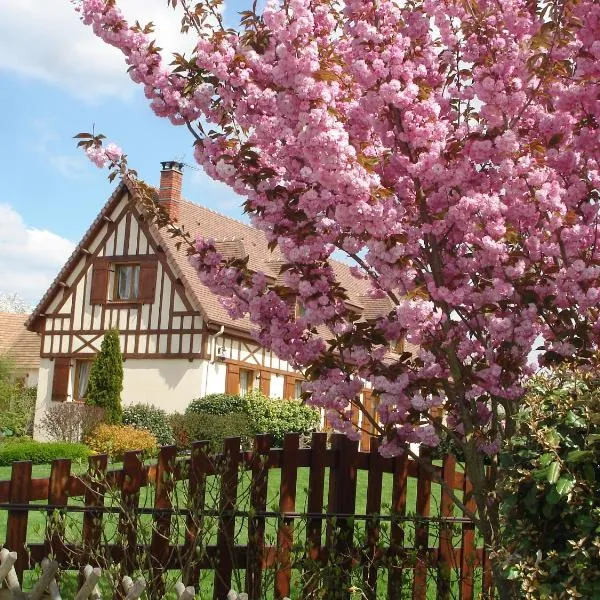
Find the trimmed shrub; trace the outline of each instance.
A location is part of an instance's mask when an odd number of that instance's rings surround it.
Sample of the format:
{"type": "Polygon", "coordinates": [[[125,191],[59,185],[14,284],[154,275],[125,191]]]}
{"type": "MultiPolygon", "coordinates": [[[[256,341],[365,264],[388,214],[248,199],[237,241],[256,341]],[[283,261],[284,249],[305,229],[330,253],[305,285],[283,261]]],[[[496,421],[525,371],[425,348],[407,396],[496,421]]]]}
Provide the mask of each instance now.
{"type": "Polygon", "coordinates": [[[185,413],[208,413],[216,415],[226,415],[232,413],[238,413],[245,412],[245,404],[243,400],[239,395],[223,394],[210,394],[201,398],[193,400],[186,409],[185,413]]]}
{"type": "Polygon", "coordinates": [[[174,443],[173,431],[169,423],[168,417],[165,411],[149,404],[143,404],[141,403],[124,407],[123,412],[123,424],[132,426],[136,428],[148,431],[154,435],[159,446],[170,445],[174,443]]]}
{"type": "Polygon", "coordinates": [[[176,414],[170,415],[170,419],[177,446],[181,449],[189,449],[192,442],[199,440],[210,442],[210,449],[214,452],[220,452],[223,447],[223,441],[228,437],[241,437],[243,448],[250,448],[253,434],[253,430],[247,416],[243,413],[232,413],[224,415],[196,412],[188,414],[176,414]]]}
{"type": "Polygon", "coordinates": [[[94,453],[107,453],[116,458],[122,457],[126,451],[140,451],[146,455],[153,454],[158,448],[156,437],[146,430],[137,429],[129,425],[117,425],[104,423],[96,427],[93,431],[86,439],[87,444],[94,453]]]}
{"type": "Polygon", "coordinates": [[[600,379],[595,371],[575,372],[562,368],[552,373],[536,376],[530,381],[522,409],[517,417],[518,431],[501,457],[504,478],[500,494],[502,499],[504,546],[510,550],[505,558],[508,578],[515,582],[514,596],[531,599],[576,597],[597,599],[600,588],[600,569],[596,559],[600,542],[600,404],[600,379]]]}
{"type": "Polygon", "coordinates": [[[16,461],[29,460],[36,464],[44,464],[56,459],[63,458],[74,460],[82,460],[87,458],[90,453],[90,449],[83,444],[64,442],[39,442],[24,438],[17,440],[0,444],[0,466],[7,466],[16,461]]]}
{"type": "Polygon", "coordinates": [[[80,442],[84,438],[99,424],[104,420],[104,411],[101,407],[84,404],[80,402],[63,402],[61,403],[54,403],[46,408],[40,422],[41,427],[47,435],[56,440],[71,442],[80,442]]]}
{"type": "Polygon", "coordinates": [[[90,372],[86,400],[88,404],[101,407],[105,412],[105,420],[109,423],[117,424],[122,422],[122,411],[120,394],[123,388],[123,361],[120,346],[119,333],[115,328],[106,333],[102,342],[101,349],[94,359],[90,372]]]}
{"type": "Polygon", "coordinates": [[[318,411],[311,407],[304,405],[298,400],[288,400],[268,398],[256,390],[243,397],[245,412],[248,416],[254,434],[269,433],[273,435],[275,445],[282,446],[285,433],[293,432],[303,434],[308,434],[317,429],[320,419],[318,411]]]}

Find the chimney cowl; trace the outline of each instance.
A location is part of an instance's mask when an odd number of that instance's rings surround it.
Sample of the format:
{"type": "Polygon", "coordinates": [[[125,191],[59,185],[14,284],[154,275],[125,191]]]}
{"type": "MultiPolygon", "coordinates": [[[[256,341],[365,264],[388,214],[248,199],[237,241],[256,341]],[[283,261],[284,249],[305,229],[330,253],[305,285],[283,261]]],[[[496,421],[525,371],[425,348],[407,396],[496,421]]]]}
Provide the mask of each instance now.
{"type": "Polygon", "coordinates": [[[183,172],[183,163],[175,161],[165,161],[161,162],[162,168],[160,175],[160,183],[158,195],[158,199],[159,205],[165,209],[173,221],[177,221],[179,218],[181,199],[183,172]]]}

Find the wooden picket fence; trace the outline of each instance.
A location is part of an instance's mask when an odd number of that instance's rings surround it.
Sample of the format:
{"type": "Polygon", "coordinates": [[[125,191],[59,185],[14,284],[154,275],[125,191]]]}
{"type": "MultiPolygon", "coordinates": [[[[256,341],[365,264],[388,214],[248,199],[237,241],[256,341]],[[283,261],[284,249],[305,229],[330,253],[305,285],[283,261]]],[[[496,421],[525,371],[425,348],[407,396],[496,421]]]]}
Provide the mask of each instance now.
{"type": "MultiPolygon", "coordinates": [[[[287,434],[282,448],[273,448],[270,435],[257,436],[251,451],[241,449],[239,438],[226,439],[222,454],[210,454],[206,442],[195,442],[188,456],[179,456],[175,447],[162,447],[154,464],[144,464],[137,452],[126,453],[121,467],[109,469],[107,455],[90,456],[88,473],[72,474],[69,459],[54,460],[49,478],[33,478],[31,462],[14,462],[10,481],[0,481],[0,510],[8,511],[5,547],[19,555],[14,567],[20,582],[24,573],[50,556],[64,570],[82,569],[86,563],[98,567],[98,556],[108,557],[122,568],[122,575],[133,575],[141,569],[136,554],[148,556],[144,565],[157,581],[170,570],[180,570],[184,585],[199,588],[199,577],[208,570],[214,572],[213,599],[224,600],[232,585],[232,576],[241,570],[249,600],[263,598],[265,570],[272,570],[272,597],[311,597],[310,581],[301,594],[293,589],[295,572],[304,565],[325,565],[335,560],[339,568],[339,592],[334,598],[350,598],[351,572],[359,572],[365,584],[364,598],[429,600],[433,581],[436,598],[493,598],[491,570],[486,552],[478,544],[474,524],[459,513],[451,498],[432,481],[431,471],[406,457],[387,458],[380,456],[377,439],[372,438],[369,452],[359,451],[357,443],[340,434],[332,434],[314,433],[309,448],[300,448],[298,434],[287,434]],[[28,517],[34,511],[46,511],[48,523],[77,512],[82,519],[81,536],[75,541],[64,538],[59,527],[47,527],[44,542],[28,540],[28,517]],[[215,537],[198,553],[197,549],[203,514],[216,520],[215,537]],[[103,520],[109,513],[117,519],[121,543],[110,543],[102,537],[103,520]],[[299,469],[309,473],[305,507],[296,506],[299,469]],[[278,511],[268,507],[269,478],[278,470],[278,511]],[[219,486],[217,511],[204,504],[209,479],[219,486]],[[184,507],[172,505],[177,482],[186,482],[189,500],[184,507]],[[298,554],[295,524],[304,521],[302,566],[291,559],[298,554]],[[151,539],[141,544],[139,537],[140,518],[152,522],[151,539]],[[357,481],[366,482],[366,502],[359,498],[362,515],[357,510],[357,481]],[[175,519],[185,519],[185,536],[182,540],[173,535],[175,519]],[[152,489],[153,507],[140,507],[140,493],[152,489]],[[248,496],[243,504],[237,496],[241,480],[248,481],[248,496]],[[247,539],[240,541],[236,521],[247,519],[247,539]],[[108,502],[107,490],[117,490],[121,503],[108,502]],[[275,522],[274,540],[267,535],[268,522],[275,522]],[[406,500],[417,491],[413,509],[406,500]],[[432,544],[430,534],[435,527],[439,534],[432,544]],[[412,526],[412,540],[406,534],[409,522],[412,526]],[[432,497],[438,505],[432,517],[432,497]]],[[[456,491],[469,510],[475,511],[468,478],[460,471],[453,456],[445,456],[441,466],[429,463],[434,472],[456,491]]],[[[150,596],[161,598],[160,588],[150,596]]]]}

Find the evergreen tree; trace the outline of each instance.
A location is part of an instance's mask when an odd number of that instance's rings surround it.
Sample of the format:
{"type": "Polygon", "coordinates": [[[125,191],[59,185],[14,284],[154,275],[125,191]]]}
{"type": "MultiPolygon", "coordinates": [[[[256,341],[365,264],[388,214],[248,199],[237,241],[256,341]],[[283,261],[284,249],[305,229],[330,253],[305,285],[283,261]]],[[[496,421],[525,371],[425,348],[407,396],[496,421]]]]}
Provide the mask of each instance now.
{"type": "Polygon", "coordinates": [[[105,334],[100,351],[96,356],[91,367],[87,392],[87,403],[104,409],[106,423],[122,423],[121,392],[123,388],[123,362],[120,347],[118,330],[112,329],[105,334]]]}

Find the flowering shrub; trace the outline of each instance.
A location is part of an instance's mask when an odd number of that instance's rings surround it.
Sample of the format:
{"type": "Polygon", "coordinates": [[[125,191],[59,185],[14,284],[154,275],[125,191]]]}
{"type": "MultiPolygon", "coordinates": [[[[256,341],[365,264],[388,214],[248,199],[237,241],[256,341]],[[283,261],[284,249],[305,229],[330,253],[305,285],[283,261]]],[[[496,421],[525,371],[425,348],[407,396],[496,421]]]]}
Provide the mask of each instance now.
{"type": "Polygon", "coordinates": [[[86,443],[90,449],[96,453],[107,453],[117,458],[122,457],[125,452],[138,450],[146,454],[150,454],[156,451],[158,446],[156,437],[148,431],[136,428],[129,425],[121,425],[99,424],[86,439],[86,443]]]}
{"type": "Polygon", "coordinates": [[[526,599],[559,598],[597,598],[600,585],[600,379],[596,373],[586,373],[561,369],[551,374],[536,376],[529,385],[523,409],[518,417],[519,429],[502,458],[505,474],[503,499],[505,542],[511,553],[506,557],[509,575],[526,599]]]}

